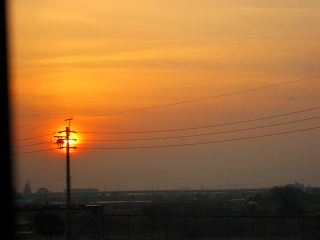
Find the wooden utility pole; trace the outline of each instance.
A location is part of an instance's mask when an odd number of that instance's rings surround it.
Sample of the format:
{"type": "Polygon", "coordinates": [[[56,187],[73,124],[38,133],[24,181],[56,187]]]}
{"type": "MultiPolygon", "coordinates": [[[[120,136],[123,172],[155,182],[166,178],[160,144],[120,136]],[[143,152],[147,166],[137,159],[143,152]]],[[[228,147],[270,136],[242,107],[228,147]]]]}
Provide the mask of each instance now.
{"type": "Polygon", "coordinates": [[[66,209],[67,219],[67,240],[71,240],[71,190],[70,185],[71,187],[70,174],[70,148],[77,148],[74,146],[70,146],[70,140],[76,141],[76,139],[70,139],[70,133],[76,133],[75,131],[71,131],[70,128],[70,121],[74,119],[71,117],[67,119],[64,121],[69,121],[69,126],[66,127],[66,130],[57,132],[60,133],[66,133],[65,136],[55,136],[56,140],[56,144],[57,144],[59,149],[67,148],[66,149],[66,187],[67,205],[66,209]]]}

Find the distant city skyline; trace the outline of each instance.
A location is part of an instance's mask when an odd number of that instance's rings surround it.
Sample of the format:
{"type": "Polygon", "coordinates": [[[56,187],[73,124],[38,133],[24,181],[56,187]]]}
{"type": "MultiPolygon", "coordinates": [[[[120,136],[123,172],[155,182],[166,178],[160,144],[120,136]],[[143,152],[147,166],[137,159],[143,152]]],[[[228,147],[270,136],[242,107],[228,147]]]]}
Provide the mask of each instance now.
{"type": "MultiPolygon", "coordinates": [[[[223,186],[218,185],[214,187],[205,187],[202,183],[200,187],[191,188],[187,186],[183,187],[181,186],[175,189],[164,189],[156,188],[151,185],[150,188],[142,189],[122,189],[118,186],[113,189],[99,189],[95,187],[84,188],[78,187],[80,188],[71,188],[71,193],[77,193],[84,192],[82,193],[96,192],[100,192],[107,191],[105,192],[120,191],[159,191],[182,190],[180,191],[188,190],[192,191],[193,190],[225,190],[240,189],[238,190],[245,189],[273,188],[271,187],[275,186],[279,186],[288,185],[300,188],[309,187],[315,187],[309,183],[316,180],[307,180],[308,184],[303,183],[305,182],[297,181],[276,182],[268,183],[246,184],[233,184],[221,185],[223,186]]],[[[51,193],[50,189],[44,186],[40,187],[36,190],[32,191],[31,185],[30,181],[26,181],[25,185],[21,192],[15,189],[18,193],[26,194],[35,193],[51,193]]],[[[56,191],[57,193],[66,192],[66,188],[60,191],[56,191]]]]}

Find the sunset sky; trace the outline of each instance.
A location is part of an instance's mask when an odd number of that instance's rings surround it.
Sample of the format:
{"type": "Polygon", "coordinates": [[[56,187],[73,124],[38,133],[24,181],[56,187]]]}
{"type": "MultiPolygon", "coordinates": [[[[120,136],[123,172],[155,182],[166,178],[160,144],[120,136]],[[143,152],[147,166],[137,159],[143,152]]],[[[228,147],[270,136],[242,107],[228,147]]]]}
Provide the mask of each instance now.
{"type": "Polygon", "coordinates": [[[65,188],[65,150],[58,150],[53,143],[58,131],[65,130],[68,123],[63,120],[73,116],[70,128],[78,133],[72,136],[77,139],[77,149],[71,151],[71,164],[72,188],[96,188],[100,190],[197,189],[265,187],[298,181],[307,185],[320,186],[320,143],[320,4],[319,0],[267,1],[252,0],[232,1],[219,0],[143,1],[74,1],[9,0],[7,4],[8,13],[9,71],[12,114],[12,145],[15,189],[21,192],[26,181],[30,181],[32,191],[36,192],[42,186],[53,192],[62,192],[65,188]]]}

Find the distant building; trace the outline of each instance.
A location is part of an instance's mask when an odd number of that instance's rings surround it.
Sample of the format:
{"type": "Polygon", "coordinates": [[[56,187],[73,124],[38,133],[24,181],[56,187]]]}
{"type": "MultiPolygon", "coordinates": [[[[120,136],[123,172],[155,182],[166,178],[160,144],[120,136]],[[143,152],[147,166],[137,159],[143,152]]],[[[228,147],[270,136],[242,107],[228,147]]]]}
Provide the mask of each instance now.
{"type": "Polygon", "coordinates": [[[23,194],[31,194],[31,190],[29,181],[26,181],[25,186],[23,190],[23,194]]]}
{"type": "Polygon", "coordinates": [[[44,188],[39,188],[37,192],[35,193],[40,194],[46,194],[51,192],[47,189],[45,188],[44,188]]]}
{"type": "Polygon", "coordinates": [[[288,186],[301,189],[303,190],[304,188],[304,184],[300,184],[296,182],[293,184],[287,184],[287,186],[288,186]]]}
{"type": "MultiPolygon", "coordinates": [[[[91,188],[93,189],[89,188],[83,188],[81,189],[71,189],[71,193],[84,194],[89,194],[98,193],[98,189],[96,188],[91,188]]],[[[66,192],[66,190],[63,191],[66,192]]]]}

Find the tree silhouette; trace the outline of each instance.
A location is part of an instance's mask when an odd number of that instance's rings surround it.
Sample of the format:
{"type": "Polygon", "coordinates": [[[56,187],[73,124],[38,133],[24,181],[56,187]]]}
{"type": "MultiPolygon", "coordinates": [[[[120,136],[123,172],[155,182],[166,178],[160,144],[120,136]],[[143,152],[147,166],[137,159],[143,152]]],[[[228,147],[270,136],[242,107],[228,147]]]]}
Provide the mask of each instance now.
{"type": "Polygon", "coordinates": [[[288,185],[284,185],[286,186],[274,186],[270,191],[272,200],[273,200],[277,207],[277,211],[280,213],[285,214],[294,214],[303,212],[304,197],[304,193],[301,189],[288,185]]]}
{"type": "Polygon", "coordinates": [[[35,228],[35,232],[43,236],[50,237],[50,240],[52,240],[52,236],[57,236],[62,234],[65,232],[63,220],[57,215],[41,212],[39,212],[38,215],[34,216],[32,220],[33,224],[35,228]]]}

